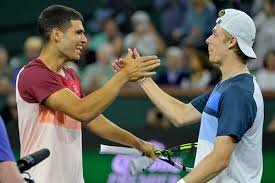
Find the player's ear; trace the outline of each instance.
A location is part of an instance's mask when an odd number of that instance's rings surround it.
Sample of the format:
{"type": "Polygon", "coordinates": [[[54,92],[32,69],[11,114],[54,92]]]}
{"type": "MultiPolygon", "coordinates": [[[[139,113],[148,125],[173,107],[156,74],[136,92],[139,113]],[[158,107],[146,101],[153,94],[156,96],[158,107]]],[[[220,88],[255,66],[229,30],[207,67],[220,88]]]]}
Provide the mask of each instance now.
{"type": "Polygon", "coordinates": [[[53,28],[51,34],[52,41],[53,40],[56,42],[60,42],[61,38],[62,38],[63,32],[61,31],[57,28],[53,28]]]}
{"type": "Polygon", "coordinates": [[[233,36],[232,37],[229,42],[228,48],[230,49],[233,48],[237,43],[238,45],[237,41],[237,38],[233,36]]]}

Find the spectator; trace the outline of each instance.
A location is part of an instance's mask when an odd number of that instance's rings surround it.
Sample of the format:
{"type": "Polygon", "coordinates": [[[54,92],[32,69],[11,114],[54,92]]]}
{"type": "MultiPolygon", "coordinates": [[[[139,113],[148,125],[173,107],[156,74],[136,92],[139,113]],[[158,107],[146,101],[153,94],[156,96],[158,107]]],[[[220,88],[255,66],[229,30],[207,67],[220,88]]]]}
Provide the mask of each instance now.
{"type": "Polygon", "coordinates": [[[8,53],[7,49],[3,46],[0,45],[0,95],[8,95],[13,88],[11,84],[10,83],[10,71],[8,67],[8,53]]]}
{"type": "Polygon", "coordinates": [[[82,85],[85,92],[89,92],[95,89],[97,89],[104,85],[113,75],[114,73],[111,63],[114,59],[113,48],[110,44],[106,44],[99,49],[96,55],[97,55],[97,59],[96,63],[88,65],[85,69],[82,75],[82,85]]]}
{"type": "Polygon", "coordinates": [[[182,80],[189,77],[189,73],[187,69],[182,67],[183,54],[180,48],[176,47],[169,47],[166,52],[166,69],[162,74],[161,72],[159,76],[156,80],[156,84],[157,83],[161,85],[177,85],[179,86],[182,80]]]}
{"type": "Polygon", "coordinates": [[[173,37],[173,32],[181,27],[185,24],[186,24],[185,19],[186,12],[188,7],[187,5],[187,1],[185,0],[154,0],[154,5],[155,9],[157,9],[160,14],[160,20],[161,32],[164,36],[165,41],[170,45],[174,45],[179,43],[180,39],[173,37]]]}
{"type": "Polygon", "coordinates": [[[215,25],[216,13],[216,9],[214,5],[211,1],[205,0],[192,0],[189,5],[189,7],[186,13],[186,20],[182,20],[186,22],[181,28],[178,32],[174,32],[174,36],[183,36],[183,40],[188,42],[190,41],[194,42],[197,47],[204,47],[205,45],[205,39],[211,34],[212,30],[212,29],[215,25]]]}
{"type": "Polygon", "coordinates": [[[131,48],[137,48],[142,55],[150,55],[163,54],[165,50],[165,44],[161,37],[152,24],[150,20],[149,16],[146,12],[142,11],[137,11],[132,15],[131,19],[133,26],[134,31],[126,36],[124,40],[124,49],[131,48]]]}
{"type": "Polygon", "coordinates": [[[8,97],[7,102],[8,108],[10,115],[10,120],[11,122],[15,122],[17,125],[18,119],[18,114],[17,110],[16,97],[15,92],[11,92],[8,97]]]}
{"type": "Polygon", "coordinates": [[[275,1],[273,0],[265,0],[263,3],[263,7],[262,11],[260,11],[254,19],[254,21],[256,26],[257,32],[255,43],[255,50],[257,57],[257,59],[250,62],[249,67],[254,70],[258,69],[262,67],[262,61],[267,51],[271,49],[275,49],[275,31],[274,33],[275,25],[275,1]]]}
{"type": "Polygon", "coordinates": [[[182,88],[207,88],[211,80],[211,75],[210,71],[211,65],[207,57],[208,56],[201,52],[197,52],[191,56],[190,65],[191,74],[190,78],[185,78],[187,79],[182,80],[181,85],[182,88]]]}
{"type": "Polygon", "coordinates": [[[12,82],[14,86],[15,84],[17,75],[22,66],[29,62],[31,60],[39,56],[40,51],[42,46],[42,39],[38,36],[31,36],[27,38],[24,43],[24,52],[23,54],[16,57],[12,58],[10,63],[12,71],[12,82]]]}
{"type": "Polygon", "coordinates": [[[113,14],[113,16],[121,29],[124,32],[129,32],[129,23],[130,23],[128,18],[132,14],[133,6],[134,2],[133,4],[132,0],[105,0],[105,4],[104,7],[105,7],[112,10],[113,14]]]}
{"type": "Polygon", "coordinates": [[[270,50],[266,55],[263,62],[263,68],[257,71],[256,73],[256,77],[258,82],[261,89],[266,90],[275,90],[275,54],[275,50],[270,50]]]}
{"type": "Polygon", "coordinates": [[[112,45],[113,49],[114,49],[114,53],[117,58],[121,56],[122,46],[123,39],[118,26],[117,22],[113,18],[109,18],[105,20],[103,24],[103,32],[101,32],[92,37],[90,43],[90,49],[96,51],[103,45],[108,43],[108,44],[112,45]]]}

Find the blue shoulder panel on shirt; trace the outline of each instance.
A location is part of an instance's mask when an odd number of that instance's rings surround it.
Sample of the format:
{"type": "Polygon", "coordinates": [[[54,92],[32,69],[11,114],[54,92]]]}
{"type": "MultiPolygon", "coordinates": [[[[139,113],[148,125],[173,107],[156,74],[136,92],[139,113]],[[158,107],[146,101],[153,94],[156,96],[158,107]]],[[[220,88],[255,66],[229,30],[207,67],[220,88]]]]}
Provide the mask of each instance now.
{"type": "Polygon", "coordinates": [[[219,103],[221,95],[219,92],[215,91],[211,94],[211,95],[206,105],[208,107],[216,112],[218,111],[219,103]]]}

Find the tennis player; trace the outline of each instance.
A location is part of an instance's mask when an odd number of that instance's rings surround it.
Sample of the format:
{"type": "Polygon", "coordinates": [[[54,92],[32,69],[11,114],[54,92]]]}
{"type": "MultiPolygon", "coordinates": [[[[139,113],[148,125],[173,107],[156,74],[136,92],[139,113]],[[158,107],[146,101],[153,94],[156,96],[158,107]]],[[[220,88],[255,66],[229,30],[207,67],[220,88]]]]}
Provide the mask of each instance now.
{"type": "MultiPolygon", "coordinates": [[[[183,103],[162,91],[154,82],[151,78],[146,78],[139,81],[140,84],[149,97],[154,103],[169,119],[176,126],[184,126],[195,122],[201,119],[201,123],[198,140],[198,147],[195,162],[195,168],[189,174],[179,181],[179,183],[203,183],[207,182],[214,183],[260,183],[263,169],[262,150],[262,133],[264,114],[264,107],[262,94],[254,76],[250,74],[247,65],[248,58],[257,58],[252,48],[255,39],[256,29],[253,20],[245,13],[241,11],[233,9],[225,9],[220,12],[211,36],[205,41],[208,45],[209,57],[210,62],[219,64],[222,72],[222,81],[216,85],[214,89],[196,98],[188,104],[183,103]]],[[[118,71],[123,67],[120,60],[114,64],[114,68],[118,71]]],[[[136,58],[139,56],[135,49],[136,58]]]]}
{"type": "Polygon", "coordinates": [[[22,183],[24,182],[22,176],[21,176],[14,160],[14,159],[10,145],[5,125],[1,116],[0,117],[0,182],[7,183],[5,182],[18,183],[22,183]]]}
{"type": "Polygon", "coordinates": [[[82,168],[82,145],[81,126],[85,125],[93,132],[101,137],[126,145],[131,146],[144,152],[150,156],[155,157],[154,152],[155,148],[153,145],[142,140],[112,123],[101,114],[113,101],[117,96],[122,86],[129,81],[134,81],[143,77],[150,76],[155,74],[155,72],[150,71],[160,65],[156,56],[141,57],[136,59],[132,58],[132,50],[129,50],[125,58],[126,66],[121,72],[117,73],[100,89],[84,97],[77,74],[73,70],[62,66],[69,61],[78,60],[84,45],[87,41],[82,23],[83,19],[81,14],[75,10],[68,7],[57,5],[53,5],[43,10],[38,19],[38,29],[44,41],[44,44],[40,56],[29,63],[22,68],[17,78],[16,91],[17,102],[19,121],[19,128],[21,148],[21,156],[25,156],[43,148],[48,148],[50,151],[50,157],[30,170],[29,172],[37,183],[84,183],[82,168]]]}

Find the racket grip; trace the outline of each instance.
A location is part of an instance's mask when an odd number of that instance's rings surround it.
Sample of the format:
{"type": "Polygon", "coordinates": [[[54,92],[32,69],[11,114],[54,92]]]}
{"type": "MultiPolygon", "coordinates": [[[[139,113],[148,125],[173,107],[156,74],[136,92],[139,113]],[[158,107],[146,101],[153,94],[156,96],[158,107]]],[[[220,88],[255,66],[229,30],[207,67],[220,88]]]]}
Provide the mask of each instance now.
{"type": "Polygon", "coordinates": [[[139,151],[138,150],[133,148],[123,147],[113,146],[101,145],[100,148],[100,152],[98,153],[103,154],[117,154],[128,155],[132,155],[141,156],[143,153],[139,151]]]}

